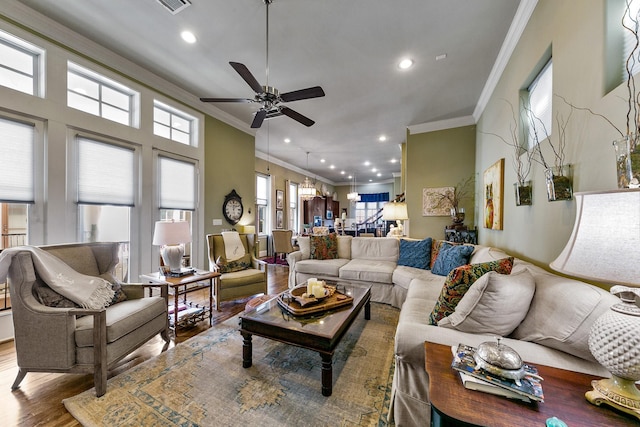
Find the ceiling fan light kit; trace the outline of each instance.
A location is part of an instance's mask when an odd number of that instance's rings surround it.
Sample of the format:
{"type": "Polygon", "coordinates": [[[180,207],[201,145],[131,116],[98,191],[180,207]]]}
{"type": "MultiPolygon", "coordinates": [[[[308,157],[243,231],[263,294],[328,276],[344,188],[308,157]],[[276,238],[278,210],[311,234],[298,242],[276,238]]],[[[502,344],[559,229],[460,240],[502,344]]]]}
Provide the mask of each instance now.
{"type": "Polygon", "coordinates": [[[264,0],[266,7],[266,72],[267,84],[263,86],[258,81],[244,64],[237,62],[229,62],[234,69],[255,92],[254,98],[199,98],[203,102],[207,102],[216,103],[220,102],[225,103],[229,102],[236,103],[257,103],[262,106],[255,114],[250,128],[260,128],[265,119],[275,118],[284,115],[308,127],[312,126],[315,121],[288,107],[282,104],[289,102],[320,97],[324,97],[325,93],[320,86],[316,86],[284,93],[280,93],[278,89],[269,85],[269,7],[273,0],[264,0]]]}

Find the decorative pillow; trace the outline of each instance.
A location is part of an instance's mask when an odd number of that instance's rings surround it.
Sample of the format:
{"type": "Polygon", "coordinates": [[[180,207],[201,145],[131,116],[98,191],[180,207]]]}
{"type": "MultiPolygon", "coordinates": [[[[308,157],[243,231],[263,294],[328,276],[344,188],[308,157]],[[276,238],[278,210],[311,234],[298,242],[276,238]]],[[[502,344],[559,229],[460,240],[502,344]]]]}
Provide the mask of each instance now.
{"type": "Polygon", "coordinates": [[[509,336],[527,315],[535,290],[535,279],[527,269],[508,275],[499,274],[494,271],[490,271],[474,282],[459,302],[453,313],[438,322],[438,326],[450,328],[465,332],[477,334],[489,334],[503,336],[509,336]]]}
{"type": "Polygon", "coordinates": [[[110,272],[106,272],[97,277],[99,277],[110,282],[115,293],[113,298],[109,305],[111,305],[127,300],[127,296],[122,289],[122,283],[110,272]]]}
{"type": "Polygon", "coordinates": [[[338,247],[336,233],[331,233],[327,235],[314,235],[310,236],[310,259],[316,259],[320,260],[331,259],[338,259],[338,247]]]}
{"type": "Polygon", "coordinates": [[[218,264],[219,270],[221,274],[228,273],[245,270],[252,267],[251,254],[247,253],[239,259],[232,261],[227,261],[225,257],[220,256],[218,264]]]}
{"type": "Polygon", "coordinates": [[[460,266],[467,264],[474,249],[474,247],[469,245],[456,245],[456,246],[445,243],[440,248],[439,253],[432,269],[432,273],[443,276],[448,275],[450,271],[460,266]]]}
{"type": "Polygon", "coordinates": [[[429,323],[436,326],[440,320],[448,316],[454,312],[457,305],[464,295],[475,281],[490,271],[495,271],[500,274],[510,274],[513,264],[513,256],[503,259],[486,263],[464,265],[453,270],[449,274],[434,307],[432,312],[429,317],[429,323]]]}
{"type": "Polygon", "coordinates": [[[414,241],[403,239],[400,240],[398,265],[418,268],[426,270],[430,269],[430,255],[432,244],[432,238],[429,237],[423,240],[414,241]]]}
{"type": "Polygon", "coordinates": [[[460,243],[450,242],[449,242],[445,240],[433,240],[432,245],[430,257],[430,268],[433,269],[436,260],[441,249],[445,244],[450,245],[457,246],[455,245],[460,245],[460,243]]]}

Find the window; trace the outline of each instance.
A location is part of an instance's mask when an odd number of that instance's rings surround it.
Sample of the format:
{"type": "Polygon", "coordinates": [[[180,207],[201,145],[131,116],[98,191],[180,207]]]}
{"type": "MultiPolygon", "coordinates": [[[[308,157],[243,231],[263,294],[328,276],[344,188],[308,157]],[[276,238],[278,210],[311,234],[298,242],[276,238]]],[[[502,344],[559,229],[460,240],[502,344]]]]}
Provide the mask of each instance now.
{"type": "Polygon", "coordinates": [[[258,234],[262,235],[269,234],[271,230],[269,210],[270,202],[270,180],[268,176],[259,174],[256,177],[256,194],[258,234]]]}
{"type": "Polygon", "coordinates": [[[35,128],[33,124],[28,124],[13,120],[0,118],[0,202],[13,202],[34,203],[34,158],[35,128]]]}
{"type": "Polygon", "coordinates": [[[121,243],[119,256],[120,262],[115,268],[119,280],[128,281],[131,210],[135,200],[137,181],[137,170],[135,162],[135,150],[131,148],[77,136],[77,197],[79,208],[79,218],[78,223],[81,241],[85,242],[96,241],[116,241],[121,243]]]}
{"type": "MultiPolygon", "coordinates": [[[[640,0],[625,0],[621,2],[622,10],[619,16],[623,16],[622,21],[623,25],[620,26],[623,32],[622,78],[622,81],[627,81],[629,76],[629,71],[634,76],[640,69],[640,47],[636,46],[637,41],[636,34],[626,28],[632,29],[637,33],[640,31],[638,19],[640,18],[640,0]],[[627,10],[627,1],[629,7],[627,10]]],[[[619,26],[621,21],[617,20],[619,26]]]]}
{"type": "Polygon", "coordinates": [[[156,100],[154,103],[154,127],[153,131],[155,135],[162,137],[187,145],[196,145],[194,137],[197,120],[185,113],[179,110],[162,103],[156,100]]]}
{"type": "Polygon", "coordinates": [[[552,80],[552,61],[549,61],[544,67],[527,89],[527,96],[524,107],[528,130],[528,149],[534,148],[536,144],[551,136],[552,124],[552,99],[553,95],[552,80]]]}
{"type": "Polygon", "coordinates": [[[29,94],[42,97],[44,92],[42,82],[45,80],[42,78],[44,66],[44,50],[36,46],[26,42],[10,34],[0,31],[0,85],[29,94]]]}
{"type": "Polygon", "coordinates": [[[356,208],[355,212],[356,216],[356,222],[359,224],[363,223],[366,221],[371,221],[373,222],[367,224],[382,224],[381,214],[378,219],[377,214],[383,207],[386,202],[356,202],[356,208]],[[372,221],[376,219],[376,221],[372,221]]]}
{"type": "Polygon", "coordinates": [[[138,110],[139,94],[131,89],[113,80],[73,63],[69,62],[67,77],[67,103],[70,107],[129,126],[137,126],[137,115],[133,113],[138,110]]]}
{"type": "Polygon", "coordinates": [[[289,183],[288,190],[289,188],[288,201],[288,228],[296,233],[299,229],[298,198],[298,184],[293,183],[289,183]]]}

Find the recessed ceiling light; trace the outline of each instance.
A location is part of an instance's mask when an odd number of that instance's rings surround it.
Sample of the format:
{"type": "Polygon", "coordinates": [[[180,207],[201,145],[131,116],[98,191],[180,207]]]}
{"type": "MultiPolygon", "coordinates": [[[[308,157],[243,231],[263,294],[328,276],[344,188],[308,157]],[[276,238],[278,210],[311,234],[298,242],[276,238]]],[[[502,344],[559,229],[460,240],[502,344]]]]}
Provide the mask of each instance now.
{"type": "Polygon", "coordinates": [[[186,42],[192,44],[196,42],[197,40],[195,36],[192,32],[188,31],[183,31],[181,34],[182,39],[186,42]]]}
{"type": "Polygon", "coordinates": [[[393,158],[389,161],[392,163],[396,163],[398,161],[394,158],[393,158]]]}
{"type": "Polygon", "coordinates": [[[320,160],[321,163],[325,163],[326,160],[323,158],[321,159],[320,160]]]}
{"type": "Polygon", "coordinates": [[[354,176],[350,175],[349,174],[348,179],[352,179],[353,177],[354,176]]]}
{"type": "Polygon", "coordinates": [[[369,182],[372,182],[374,180],[370,179],[369,178],[369,182]]]}
{"type": "Polygon", "coordinates": [[[343,175],[345,174],[345,171],[342,171],[340,172],[342,176],[343,175]]]}
{"type": "Polygon", "coordinates": [[[365,166],[369,166],[370,164],[370,162],[369,161],[365,161],[364,164],[365,166]]]}
{"type": "Polygon", "coordinates": [[[447,54],[445,53],[441,54],[440,54],[435,57],[436,61],[438,61],[443,60],[447,58],[447,54]]]}
{"type": "Polygon", "coordinates": [[[377,176],[380,177],[381,177],[381,173],[378,173],[377,176]]]}
{"type": "Polygon", "coordinates": [[[404,70],[410,68],[414,64],[413,60],[412,60],[408,58],[401,60],[398,65],[399,68],[404,70]]]}
{"type": "Polygon", "coordinates": [[[382,142],[386,141],[387,137],[385,135],[381,135],[378,139],[381,143],[382,142]]]}
{"type": "Polygon", "coordinates": [[[371,171],[375,173],[377,170],[375,167],[374,168],[373,167],[371,171]]]}
{"type": "Polygon", "coordinates": [[[330,165],[329,168],[331,169],[335,169],[335,165],[330,165]]]}
{"type": "Polygon", "coordinates": [[[290,138],[286,138],[285,137],[284,142],[288,144],[289,143],[291,142],[290,138]]]}

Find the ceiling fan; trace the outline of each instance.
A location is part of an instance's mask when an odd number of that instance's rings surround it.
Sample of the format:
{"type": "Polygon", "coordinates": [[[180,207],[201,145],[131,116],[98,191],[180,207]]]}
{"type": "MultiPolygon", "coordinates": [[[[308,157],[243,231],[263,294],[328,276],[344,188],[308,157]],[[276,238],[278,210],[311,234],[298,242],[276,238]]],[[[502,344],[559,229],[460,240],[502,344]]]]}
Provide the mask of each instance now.
{"type": "Polygon", "coordinates": [[[323,89],[319,86],[316,86],[284,93],[280,93],[277,89],[269,85],[269,6],[274,0],[263,0],[266,5],[266,70],[267,84],[263,87],[244,64],[231,61],[230,64],[235,70],[255,92],[254,98],[199,98],[204,102],[241,102],[258,103],[262,105],[256,113],[252,122],[251,128],[260,128],[265,119],[285,115],[308,127],[314,125],[314,121],[298,112],[282,104],[283,103],[325,96],[323,89]]]}

